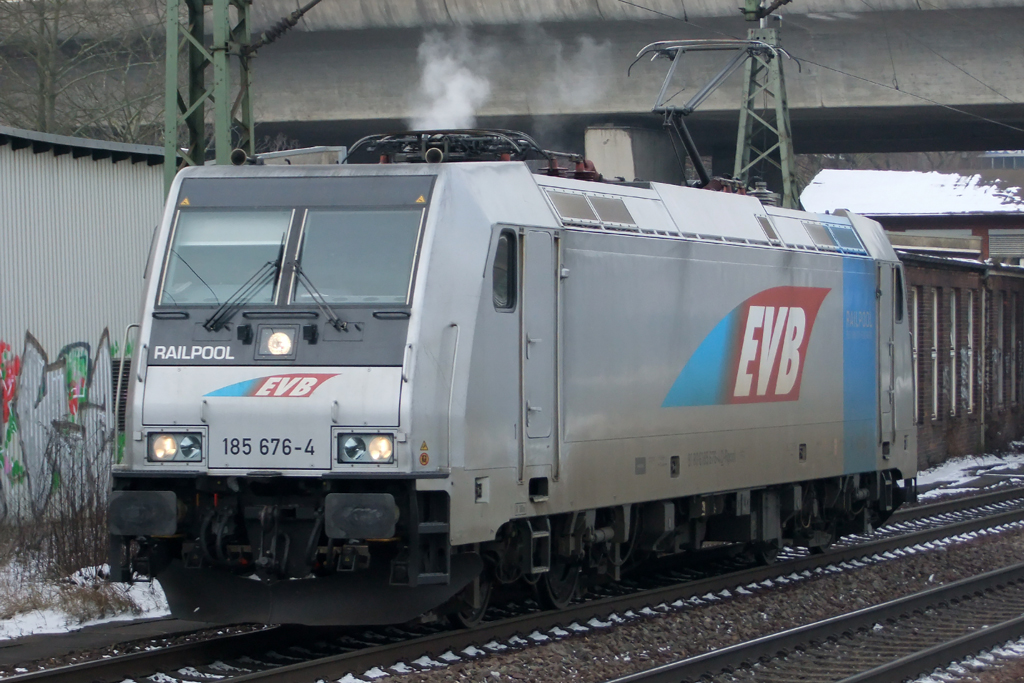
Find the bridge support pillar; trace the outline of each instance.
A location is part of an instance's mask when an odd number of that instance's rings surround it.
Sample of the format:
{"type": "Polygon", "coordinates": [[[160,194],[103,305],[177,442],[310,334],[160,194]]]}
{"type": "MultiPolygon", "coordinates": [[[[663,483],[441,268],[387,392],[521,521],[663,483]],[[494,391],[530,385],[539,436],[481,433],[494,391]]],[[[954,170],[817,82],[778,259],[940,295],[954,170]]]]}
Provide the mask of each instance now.
{"type": "Polygon", "coordinates": [[[588,127],[585,133],[585,156],[594,162],[596,168],[606,179],[621,178],[626,181],[641,180],[677,184],[682,183],[684,178],[683,169],[675,155],[666,130],[610,126],[588,127]]]}

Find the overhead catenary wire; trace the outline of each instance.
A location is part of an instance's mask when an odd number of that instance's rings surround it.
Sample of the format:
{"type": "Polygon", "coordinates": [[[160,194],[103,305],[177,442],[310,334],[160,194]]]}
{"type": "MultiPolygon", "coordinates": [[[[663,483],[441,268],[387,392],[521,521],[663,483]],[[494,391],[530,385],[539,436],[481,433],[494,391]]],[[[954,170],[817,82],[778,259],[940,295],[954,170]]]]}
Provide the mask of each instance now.
{"type": "Polygon", "coordinates": [[[736,40],[743,40],[738,36],[693,22],[685,14],[685,6],[684,9],[684,17],[680,17],[643,5],[627,0],[616,0],[622,4],[638,8],[666,18],[685,23],[699,29],[711,32],[719,35],[736,40]]]}
{"type": "Polygon", "coordinates": [[[803,62],[855,79],[904,94],[954,112],[1018,132],[1024,133],[1024,128],[986,117],[951,105],[945,104],[902,88],[898,89],[890,85],[876,81],[810,60],[806,58],[800,58],[803,62]]]}
{"type": "Polygon", "coordinates": [[[244,48],[246,54],[255,53],[258,49],[275,41],[292,28],[303,18],[305,14],[322,1],[320,0],[310,0],[307,4],[297,9],[277,22],[266,31],[262,33],[258,39],[244,48]]]}
{"type": "Polygon", "coordinates": [[[899,90],[899,85],[896,67],[893,54],[889,32],[887,24],[883,26],[886,40],[888,53],[893,74],[892,84],[895,89],[899,90]]]}
{"type": "MultiPolygon", "coordinates": [[[[931,47],[928,43],[917,38],[910,32],[897,27],[898,30],[943,61],[1001,97],[1013,104],[1020,104],[984,81],[969,72],[931,47]]],[[[873,11],[879,11],[867,2],[867,0],[860,0],[860,2],[873,11]]],[[[888,31],[888,24],[884,24],[887,41],[889,36],[888,31]]],[[[892,60],[891,46],[889,46],[890,60],[892,60]]],[[[894,78],[895,80],[895,66],[893,63],[894,78]]],[[[894,86],[899,89],[898,83],[894,86]]]]}
{"type": "MultiPolygon", "coordinates": [[[[1024,128],[1000,121],[931,99],[925,96],[909,91],[904,88],[899,88],[833,67],[828,66],[794,54],[794,58],[823,69],[880,87],[895,91],[914,98],[962,115],[1008,129],[1017,132],[1024,133],[1024,128]]],[[[620,3],[646,10],[658,15],[678,21],[685,21],[680,18],[628,0],[616,0],[620,3]]],[[[694,27],[728,37],[738,39],[734,36],[719,30],[698,24],[691,21],[683,22],[694,27]]]]}

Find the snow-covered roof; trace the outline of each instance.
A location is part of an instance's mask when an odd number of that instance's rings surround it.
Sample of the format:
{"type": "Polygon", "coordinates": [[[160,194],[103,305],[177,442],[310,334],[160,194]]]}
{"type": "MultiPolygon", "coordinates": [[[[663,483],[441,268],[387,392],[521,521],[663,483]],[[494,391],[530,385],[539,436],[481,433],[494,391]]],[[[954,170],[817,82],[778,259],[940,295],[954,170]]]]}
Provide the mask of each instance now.
{"type": "Polygon", "coordinates": [[[819,213],[845,209],[864,215],[920,215],[1024,212],[1024,194],[1020,188],[996,179],[985,179],[981,174],[969,175],[933,172],[867,170],[822,170],[801,194],[801,201],[806,210],[819,213]]]}

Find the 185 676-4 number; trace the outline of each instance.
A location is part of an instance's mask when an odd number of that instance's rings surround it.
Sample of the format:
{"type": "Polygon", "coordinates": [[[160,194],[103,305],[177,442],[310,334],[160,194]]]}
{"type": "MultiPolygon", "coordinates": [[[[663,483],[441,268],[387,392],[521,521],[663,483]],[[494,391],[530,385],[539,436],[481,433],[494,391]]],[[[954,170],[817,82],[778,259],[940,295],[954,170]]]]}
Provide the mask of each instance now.
{"type": "Polygon", "coordinates": [[[300,440],[294,440],[287,438],[265,438],[255,439],[247,438],[223,438],[224,455],[250,455],[257,451],[260,455],[289,455],[293,453],[303,452],[310,455],[314,455],[314,446],[310,438],[303,447],[300,440]]]}

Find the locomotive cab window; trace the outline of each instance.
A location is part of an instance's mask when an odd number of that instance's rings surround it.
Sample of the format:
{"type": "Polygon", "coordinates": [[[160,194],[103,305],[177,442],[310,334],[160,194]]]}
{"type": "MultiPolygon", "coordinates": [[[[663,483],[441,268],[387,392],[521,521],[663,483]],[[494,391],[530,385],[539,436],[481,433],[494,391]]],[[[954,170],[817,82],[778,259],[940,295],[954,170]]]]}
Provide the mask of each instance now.
{"type": "Polygon", "coordinates": [[[408,304],[411,291],[413,267],[415,262],[423,213],[422,209],[392,209],[388,210],[309,210],[305,220],[298,264],[301,275],[292,284],[292,302],[304,304],[314,303],[319,295],[329,304],[357,304],[361,303],[408,304]]]}
{"type": "Polygon", "coordinates": [[[517,276],[517,246],[515,233],[506,229],[500,233],[496,246],[492,274],[493,300],[495,308],[502,311],[510,311],[514,309],[516,304],[517,276]]]}
{"type": "MultiPolygon", "coordinates": [[[[166,305],[220,305],[269,264],[275,264],[279,258],[292,215],[292,210],[265,211],[202,210],[183,210],[178,213],[173,239],[167,257],[159,304],[166,305]]],[[[268,268],[265,276],[259,277],[253,294],[247,301],[256,304],[268,304],[274,301],[277,279],[268,268]]]]}

